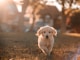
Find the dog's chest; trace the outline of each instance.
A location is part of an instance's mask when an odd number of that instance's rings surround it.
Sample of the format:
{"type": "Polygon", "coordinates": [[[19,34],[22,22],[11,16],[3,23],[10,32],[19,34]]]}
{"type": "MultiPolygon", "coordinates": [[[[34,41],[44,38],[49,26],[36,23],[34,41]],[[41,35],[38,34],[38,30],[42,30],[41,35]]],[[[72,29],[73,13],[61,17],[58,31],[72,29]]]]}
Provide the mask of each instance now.
{"type": "Polygon", "coordinates": [[[41,46],[46,46],[47,48],[51,46],[51,44],[52,46],[54,42],[53,38],[51,41],[51,39],[47,39],[39,38],[38,41],[38,45],[41,46]]]}
{"type": "Polygon", "coordinates": [[[46,46],[49,47],[51,46],[51,41],[49,40],[48,39],[45,43],[46,46]]]}

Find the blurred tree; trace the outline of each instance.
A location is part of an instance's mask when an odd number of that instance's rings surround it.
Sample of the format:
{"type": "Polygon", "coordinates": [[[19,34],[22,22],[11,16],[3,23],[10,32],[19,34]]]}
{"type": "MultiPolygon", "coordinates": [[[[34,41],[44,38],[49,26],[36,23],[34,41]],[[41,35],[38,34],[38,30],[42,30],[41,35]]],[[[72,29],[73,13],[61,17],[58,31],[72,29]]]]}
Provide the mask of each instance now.
{"type": "Polygon", "coordinates": [[[30,31],[32,31],[34,27],[35,21],[35,12],[40,0],[33,0],[35,1],[32,0],[31,3],[33,7],[33,20],[32,24],[30,28],[30,31]],[[36,2],[36,3],[35,4],[35,2],[36,2]]]}
{"type": "Polygon", "coordinates": [[[64,15],[65,7],[65,1],[67,0],[57,0],[62,6],[62,15],[61,26],[61,32],[65,32],[66,28],[65,27],[65,13],[64,15]]]}
{"type": "Polygon", "coordinates": [[[68,20],[67,24],[68,22],[67,27],[68,25],[70,29],[68,30],[71,32],[80,33],[80,10],[78,9],[74,9],[76,10],[72,10],[70,14],[69,12],[69,16],[68,20]]]}
{"type": "Polygon", "coordinates": [[[24,28],[24,22],[23,24],[24,20],[24,17],[25,11],[28,5],[29,5],[29,1],[31,0],[23,0],[22,3],[23,1],[22,8],[22,12],[20,14],[20,20],[19,24],[20,28],[19,26],[20,30],[19,28],[20,32],[23,32],[24,28]]]}
{"type": "Polygon", "coordinates": [[[62,23],[61,27],[61,31],[63,32],[67,31],[66,30],[65,26],[66,27],[65,23],[66,22],[65,19],[66,21],[65,17],[65,13],[64,15],[65,10],[65,6],[66,8],[65,3],[68,3],[69,5],[69,9],[71,9],[73,3],[80,3],[80,0],[57,0],[62,6],[62,21],[61,25],[62,23]]]}
{"type": "Polygon", "coordinates": [[[23,25],[24,19],[24,15],[27,7],[30,3],[33,7],[33,20],[30,30],[31,32],[34,26],[35,18],[34,12],[39,1],[40,0],[23,0],[22,11],[22,13],[20,15],[20,27],[21,29],[19,30],[23,31],[24,27],[23,29],[24,23],[23,25]]]}
{"type": "MultiPolygon", "coordinates": [[[[60,15],[60,13],[58,10],[55,6],[48,6],[48,5],[46,5],[47,1],[44,0],[35,0],[35,1],[32,1],[32,4],[34,9],[33,11],[33,22],[31,26],[30,31],[32,31],[33,30],[34,24],[35,23],[35,16],[36,14],[41,14],[41,18],[46,16],[48,13],[54,21],[56,17],[58,17],[60,15]],[[41,5],[42,7],[40,7],[41,5]],[[39,2],[42,2],[42,3],[39,2]],[[36,3],[35,3],[36,2],[36,3]],[[42,3],[43,3],[43,4],[42,3]]],[[[43,18],[44,19],[44,18],[43,18]]]]}

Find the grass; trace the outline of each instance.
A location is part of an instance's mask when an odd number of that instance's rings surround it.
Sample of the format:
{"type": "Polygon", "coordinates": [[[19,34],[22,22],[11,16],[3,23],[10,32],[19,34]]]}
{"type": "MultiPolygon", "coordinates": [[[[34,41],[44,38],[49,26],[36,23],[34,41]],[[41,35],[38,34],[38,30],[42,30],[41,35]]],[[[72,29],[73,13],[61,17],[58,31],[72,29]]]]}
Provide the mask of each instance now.
{"type": "Polygon", "coordinates": [[[79,35],[78,37],[70,35],[64,34],[59,33],[57,37],[55,37],[55,42],[52,53],[49,59],[45,56],[44,55],[38,47],[37,44],[37,37],[36,37],[34,32],[29,32],[25,33],[0,33],[0,60],[68,60],[72,58],[76,52],[78,47],[80,46],[79,43],[80,45],[80,39],[79,35]]]}

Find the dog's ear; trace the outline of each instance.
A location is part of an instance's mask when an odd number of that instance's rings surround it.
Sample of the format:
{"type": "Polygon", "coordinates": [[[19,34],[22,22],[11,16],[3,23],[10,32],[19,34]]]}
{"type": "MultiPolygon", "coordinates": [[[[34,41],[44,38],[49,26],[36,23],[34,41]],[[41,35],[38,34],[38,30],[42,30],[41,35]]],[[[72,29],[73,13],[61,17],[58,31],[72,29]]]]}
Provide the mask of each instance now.
{"type": "Polygon", "coordinates": [[[57,30],[55,28],[51,27],[52,28],[53,36],[57,36],[57,30]]]}
{"type": "Polygon", "coordinates": [[[36,36],[39,36],[41,33],[42,27],[40,27],[37,31],[36,36]]]}

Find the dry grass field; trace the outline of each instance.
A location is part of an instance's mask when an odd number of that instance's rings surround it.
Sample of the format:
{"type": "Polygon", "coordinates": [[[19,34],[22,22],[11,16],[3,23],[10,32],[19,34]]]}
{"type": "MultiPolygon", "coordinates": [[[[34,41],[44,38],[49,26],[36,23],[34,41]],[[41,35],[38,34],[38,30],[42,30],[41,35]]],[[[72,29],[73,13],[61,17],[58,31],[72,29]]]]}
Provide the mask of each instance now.
{"type": "Polygon", "coordinates": [[[37,44],[37,36],[36,38],[35,33],[31,32],[26,32],[28,33],[0,33],[0,60],[72,60],[72,59],[76,53],[78,48],[80,45],[80,36],[79,35],[75,36],[74,37],[72,33],[72,35],[66,34],[57,33],[59,34],[57,35],[59,36],[55,37],[55,43],[53,49],[53,50],[50,57],[48,57],[44,56],[44,55],[38,47],[37,44]]]}

